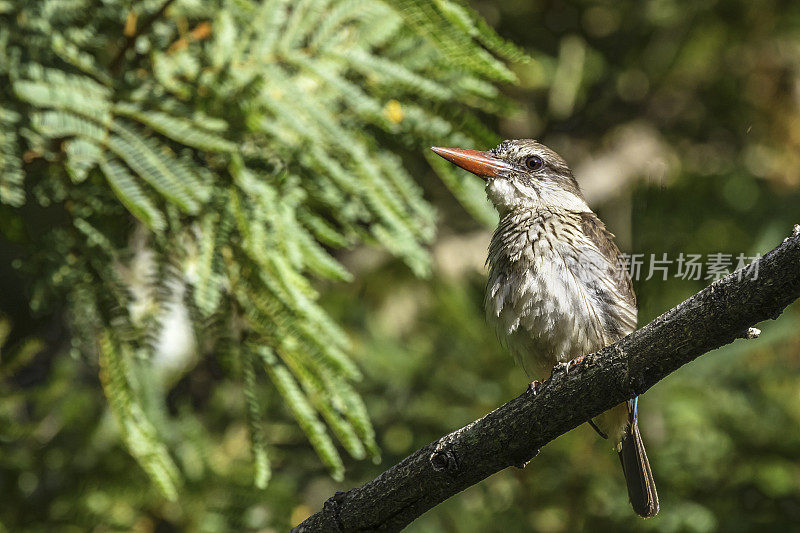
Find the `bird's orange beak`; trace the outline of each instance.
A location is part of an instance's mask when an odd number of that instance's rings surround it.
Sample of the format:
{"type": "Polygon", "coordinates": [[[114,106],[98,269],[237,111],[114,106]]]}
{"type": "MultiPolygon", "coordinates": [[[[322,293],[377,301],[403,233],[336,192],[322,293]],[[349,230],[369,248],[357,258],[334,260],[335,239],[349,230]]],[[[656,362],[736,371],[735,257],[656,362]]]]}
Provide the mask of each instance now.
{"type": "Polygon", "coordinates": [[[441,147],[433,147],[430,149],[443,158],[468,171],[484,179],[491,177],[500,177],[506,172],[513,169],[513,166],[495,157],[489,152],[473,150],[441,147]]]}

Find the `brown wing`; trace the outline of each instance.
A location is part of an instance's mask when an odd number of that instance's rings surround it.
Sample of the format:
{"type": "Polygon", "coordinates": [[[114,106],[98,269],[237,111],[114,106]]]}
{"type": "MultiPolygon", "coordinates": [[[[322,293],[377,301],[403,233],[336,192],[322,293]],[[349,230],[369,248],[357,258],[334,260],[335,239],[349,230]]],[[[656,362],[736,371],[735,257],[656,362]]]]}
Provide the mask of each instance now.
{"type": "Polygon", "coordinates": [[[585,212],[580,214],[581,218],[581,227],[584,234],[596,247],[607,260],[609,280],[613,285],[621,298],[635,310],[637,306],[636,298],[626,264],[621,253],[613,240],[614,236],[605,226],[601,220],[592,212],[585,212]]]}

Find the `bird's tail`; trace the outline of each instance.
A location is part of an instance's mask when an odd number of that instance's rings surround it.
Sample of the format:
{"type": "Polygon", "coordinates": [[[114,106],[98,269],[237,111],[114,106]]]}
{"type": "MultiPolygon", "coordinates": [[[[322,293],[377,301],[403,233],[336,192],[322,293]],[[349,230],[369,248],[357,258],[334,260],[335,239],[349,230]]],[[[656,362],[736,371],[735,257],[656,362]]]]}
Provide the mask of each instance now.
{"type": "Polygon", "coordinates": [[[629,499],[635,512],[646,519],[655,516],[659,510],[659,501],[653,476],[638,426],[636,412],[636,399],[628,402],[629,416],[629,422],[619,448],[618,452],[626,482],[629,499]]]}

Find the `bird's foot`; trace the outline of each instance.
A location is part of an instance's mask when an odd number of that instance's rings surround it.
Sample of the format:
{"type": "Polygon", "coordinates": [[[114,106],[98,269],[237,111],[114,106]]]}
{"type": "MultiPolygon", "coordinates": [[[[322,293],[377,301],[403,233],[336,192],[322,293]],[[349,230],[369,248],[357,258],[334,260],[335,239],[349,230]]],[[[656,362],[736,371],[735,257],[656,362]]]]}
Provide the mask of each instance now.
{"type": "Polygon", "coordinates": [[[537,380],[534,380],[529,383],[527,390],[527,392],[535,396],[537,395],[540,388],[542,384],[542,382],[537,380]]]}
{"type": "Polygon", "coordinates": [[[565,373],[569,373],[570,369],[573,367],[578,366],[582,364],[585,358],[585,356],[581,356],[573,359],[566,363],[565,372],[565,373]]]}

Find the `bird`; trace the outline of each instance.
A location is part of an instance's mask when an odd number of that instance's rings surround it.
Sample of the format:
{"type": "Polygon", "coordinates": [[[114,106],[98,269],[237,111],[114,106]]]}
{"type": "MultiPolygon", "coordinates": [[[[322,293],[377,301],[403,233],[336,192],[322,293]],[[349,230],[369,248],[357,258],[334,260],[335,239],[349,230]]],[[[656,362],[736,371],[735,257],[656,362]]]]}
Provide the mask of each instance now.
{"type": "MultiPolygon", "coordinates": [[[[611,232],[590,208],[569,166],[555,151],[532,139],[505,140],[492,150],[483,151],[457,148],[431,147],[436,154],[485,180],[486,194],[500,216],[498,225],[490,240],[487,262],[489,272],[484,301],[487,320],[531,380],[530,386],[535,394],[541,380],[558,364],[579,365],[584,355],[597,351],[634,331],[637,321],[637,301],[625,262],[611,232]]],[[[653,517],[659,512],[659,502],[654,479],[638,426],[638,397],[616,406],[589,422],[599,435],[611,440],[620,458],[630,503],[637,514],[645,518],[653,517]]]]}

